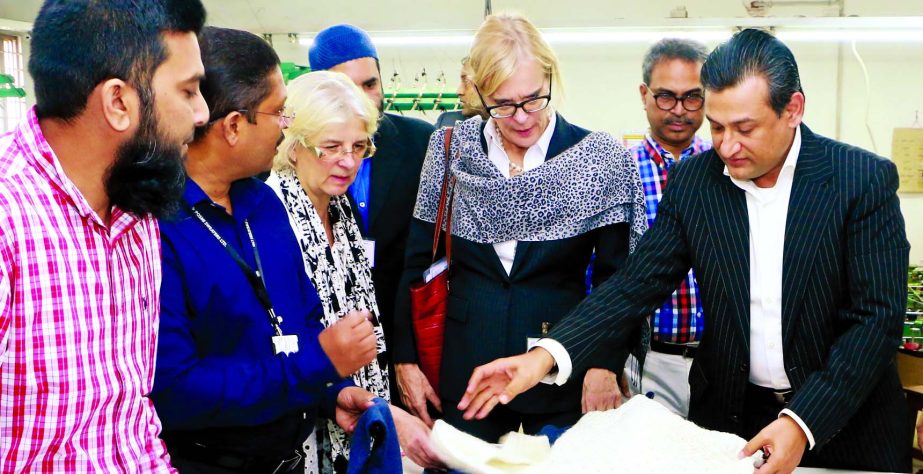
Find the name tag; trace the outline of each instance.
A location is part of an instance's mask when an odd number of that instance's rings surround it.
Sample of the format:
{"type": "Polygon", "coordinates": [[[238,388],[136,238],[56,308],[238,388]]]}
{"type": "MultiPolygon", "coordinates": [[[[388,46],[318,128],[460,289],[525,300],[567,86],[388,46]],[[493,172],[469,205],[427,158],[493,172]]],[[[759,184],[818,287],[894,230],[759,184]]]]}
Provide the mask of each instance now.
{"type": "Polygon", "coordinates": [[[436,277],[447,270],[448,266],[448,263],[445,257],[444,257],[439,260],[433,264],[423,272],[423,279],[424,283],[428,283],[436,277]]]}
{"type": "Polygon", "coordinates": [[[298,352],[299,348],[297,335],[285,335],[281,336],[272,336],[272,343],[275,355],[284,354],[290,355],[298,352]]]}
{"type": "Polygon", "coordinates": [[[363,244],[364,251],[368,261],[371,268],[374,268],[375,264],[375,241],[371,240],[363,239],[363,244]]]}

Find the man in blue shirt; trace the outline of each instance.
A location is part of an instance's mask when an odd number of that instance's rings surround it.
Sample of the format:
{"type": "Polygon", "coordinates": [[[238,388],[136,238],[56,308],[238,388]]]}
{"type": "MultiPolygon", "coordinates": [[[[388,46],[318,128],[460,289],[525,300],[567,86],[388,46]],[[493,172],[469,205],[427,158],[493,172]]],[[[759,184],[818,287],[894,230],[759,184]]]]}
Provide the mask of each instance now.
{"type": "Polygon", "coordinates": [[[302,444],[312,429],[317,408],[350,432],[362,411],[370,405],[371,394],[342,380],[375,357],[375,338],[366,314],[353,313],[325,331],[318,319],[323,315],[316,292],[304,271],[299,247],[291,230],[286,212],[269,187],[251,176],[268,169],[289,116],[284,108],[286,94],[277,55],[260,37],[241,31],[207,27],[199,37],[206,74],[200,90],[212,112],[207,125],[197,130],[194,142],[189,146],[185,192],[179,212],[171,219],[161,221],[163,274],[160,334],[153,399],[164,426],[163,436],[175,466],[184,473],[293,472],[303,469],[302,444]]]}

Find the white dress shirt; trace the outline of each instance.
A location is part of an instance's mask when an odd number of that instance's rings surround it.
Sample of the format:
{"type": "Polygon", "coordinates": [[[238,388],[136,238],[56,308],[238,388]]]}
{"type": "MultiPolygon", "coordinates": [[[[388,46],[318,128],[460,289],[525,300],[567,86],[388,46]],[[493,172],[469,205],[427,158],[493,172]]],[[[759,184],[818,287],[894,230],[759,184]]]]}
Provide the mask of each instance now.
{"type": "MultiPolygon", "coordinates": [[[[749,219],[750,285],[750,366],[749,381],[754,384],[778,390],[785,390],[791,387],[784,366],[782,339],[782,268],[785,228],[794,174],[801,147],[801,133],[799,127],[774,187],[761,189],[751,180],[740,181],[730,177],[726,166],[724,172],[736,186],[745,191],[749,219]]],[[[568,380],[572,370],[571,359],[562,345],[552,339],[541,339],[535,346],[545,348],[552,356],[558,367],[557,372],[549,374],[541,382],[561,385],[568,380]]],[[[811,450],[815,444],[813,434],[801,418],[789,409],[783,409],[779,414],[790,416],[806,434],[811,450]]]]}
{"type": "MultiPolygon", "coordinates": [[[[801,147],[801,131],[797,128],[793,142],[774,186],[770,188],[760,188],[751,180],[739,181],[730,176],[726,166],[724,172],[734,184],[745,192],[748,212],[749,227],[750,281],[750,363],[749,381],[753,384],[778,390],[786,390],[792,388],[784,367],[782,331],[782,290],[784,239],[791,192],[795,170],[801,147]]],[[[802,419],[789,409],[783,409],[780,414],[790,416],[805,433],[812,450],[815,443],[813,435],[802,419]]]]}
{"type": "MultiPolygon", "coordinates": [[[[488,148],[487,154],[489,159],[499,170],[504,177],[510,178],[509,164],[510,160],[503,146],[503,142],[497,130],[494,118],[489,118],[484,129],[484,134],[488,148]]],[[[549,123],[537,142],[527,149],[523,161],[523,172],[528,172],[544,163],[556,123],[556,114],[549,108],[544,112],[550,114],[549,123]]],[[[494,248],[505,270],[509,276],[515,257],[517,241],[511,240],[494,244],[494,248]]]]}

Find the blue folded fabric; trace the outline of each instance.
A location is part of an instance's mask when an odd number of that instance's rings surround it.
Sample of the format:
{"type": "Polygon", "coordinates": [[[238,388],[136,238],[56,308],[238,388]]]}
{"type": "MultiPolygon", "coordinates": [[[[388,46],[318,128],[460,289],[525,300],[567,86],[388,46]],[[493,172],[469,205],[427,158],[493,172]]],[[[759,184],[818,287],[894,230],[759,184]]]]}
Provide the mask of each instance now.
{"type": "Polygon", "coordinates": [[[351,446],[347,474],[381,474],[402,473],[401,453],[398,435],[391,414],[388,402],[380,398],[375,398],[373,406],[366,410],[360,418],[351,439],[351,446]]]}
{"type": "Polygon", "coordinates": [[[553,445],[558,439],[562,435],[573,425],[571,425],[560,427],[553,425],[545,425],[540,431],[536,433],[536,436],[547,436],[550,444],[553,445]]]}

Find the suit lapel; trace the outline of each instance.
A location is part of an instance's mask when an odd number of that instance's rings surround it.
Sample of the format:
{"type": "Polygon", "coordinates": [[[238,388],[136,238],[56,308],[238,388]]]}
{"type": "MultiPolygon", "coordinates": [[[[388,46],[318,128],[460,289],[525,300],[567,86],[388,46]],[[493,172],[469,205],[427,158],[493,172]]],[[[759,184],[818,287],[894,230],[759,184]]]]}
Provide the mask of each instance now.
{"type": "Polygon", "coordinates": [[[397,128],[388,114],[383,114],[375,142],[380,143],[379,150],[372,159],[369,219],[368,227],[370,234],[375,235],[372,231],[375,227],[385,205],[389,191],[399,172],[401,161],[398,154],[404,151],[394,147],[398,145],[397,128]]]}
{"type": "Polygon", "coordinates": [[[787,347],[792,338],[791,330],[796,316],[795,310],[800,307],[805,291],[805,282],[815,264],[814,258],[821,241],[818,237],[831,218],[830,208],[834,200],[834,194],[829,182],[832,176],[831,164],[823,149],[813,134],[806,126],[802,125],[802,143],[796,167],[790,198],[785,233],[783,256],[782,303],[783,349],[787,347]]]}
{"type": "Polygon", "coordinates": [[[701,198],[713,240],[721,282],[733,308],[732,312],[736,317],[736,328],[747,352],[749,351],[750,319],[750,274],[749,221],[745,193],[731,182],[730,178],[723,174],[724,164],[713,150],[710,154],[711,161],[708,176],[714,182],[702,187],[701,198]]]}

